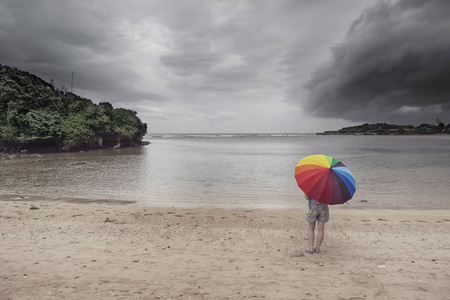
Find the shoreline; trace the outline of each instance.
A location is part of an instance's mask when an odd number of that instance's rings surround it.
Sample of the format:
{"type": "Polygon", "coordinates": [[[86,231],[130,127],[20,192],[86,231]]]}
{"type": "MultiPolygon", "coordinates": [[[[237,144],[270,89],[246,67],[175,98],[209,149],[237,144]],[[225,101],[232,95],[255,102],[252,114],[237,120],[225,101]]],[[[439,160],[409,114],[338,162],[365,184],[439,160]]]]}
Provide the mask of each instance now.
{"type": "MultiPolygon", "coordinates": [[[[105,198],[94,198],[66,196],[47,196],[35,194],[19,193],[10,193],[0,192],[0,203],[4,201],[15,202],[19,202],[23,201],[30,202],[37,202],[41,201],[50,202],[56,202],[78,204],[94,204],[117,205],[125,205],[148,208],[158,208],[189,209],[212,209],[235,210],[245,210],[249,209],[260,210],[272,210],[276,211],[291,210],[306,210],[306,203],[299,202],[299,205],[292,207],[283,207],[285,208],[267,206],[261,207],[250,207],[247,205],[240,206],[236,204],[230,205],[229,207],[222,205],[215,206],[213,205],[205,205],[199,206],[191,205],[187,205],[183,202],[177,206],[173,205],[147,205],[141,201],[105,198]]],[[[346,210],[367,211],[385,211],[450,211],[450,208],[413,208],[397,206],[382,207],[364,206],[357,206],[347,202],[347,204],[337,205],[331,206],[334,211],[346,210]]],[[[367,200],[359,200],[357,203],[367,202],[367,200]]]]}
{"type": "Polygon", "coordinates": [[[82,205],[73,202],[18,199],[14,201],[0,200],[0,299],[108,299],[112,298],[121,299],[444,299],[449,291],[450,271],[450,210],[428,211],[339,209],[332,211],[327,225],[321,254],[307,255],[303,250],[307,247],[305,209],[283,210],[261,209],[163,208],[135,205],[111,205],[107,202],[82,205]]]}

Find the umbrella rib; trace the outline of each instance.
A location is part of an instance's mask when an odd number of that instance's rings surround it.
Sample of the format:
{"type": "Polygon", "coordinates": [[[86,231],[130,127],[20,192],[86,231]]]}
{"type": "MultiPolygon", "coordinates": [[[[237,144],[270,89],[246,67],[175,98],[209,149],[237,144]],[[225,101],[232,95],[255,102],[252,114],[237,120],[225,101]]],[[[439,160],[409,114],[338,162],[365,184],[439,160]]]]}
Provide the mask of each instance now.
{"type": "MultiPolygon", "coordinates": [[[[310,189],[310,191],[315,191],[312,193],[310,193],[310,197],[316,200],[321,199],[323,199],[325,192],[326,194],[327,187],[329,180],[330,174],[329,169],[322,173],[325,173],[320,175],[322,176],[315,182],[314,183],[310,189]]],[[[327,202],[328,200],[331,197],[327,197],[327,202]]]]}
{"type": "Polygon", "coordinates": [[[356,191],[355,182],[354,178],[348,168],[333,168],[332,171],[344,182],[350,193],[353,197],[354,192],[356,191]]]}

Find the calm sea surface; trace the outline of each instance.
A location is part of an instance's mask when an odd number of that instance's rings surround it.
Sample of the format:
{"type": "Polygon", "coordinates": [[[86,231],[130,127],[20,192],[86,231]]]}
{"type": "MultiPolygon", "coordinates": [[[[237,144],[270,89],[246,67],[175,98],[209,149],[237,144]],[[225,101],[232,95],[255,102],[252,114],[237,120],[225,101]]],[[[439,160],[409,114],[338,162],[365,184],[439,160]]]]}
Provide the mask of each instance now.
{"type": "Polygon", "coordinates": [[[311,134],[274,135],[157,135],[145,137],[151,142],[149,146],[116,150],[103,150],[74,153],[45,154],[40,157],[28,156],[0,161],[0,194],[30,194],[57,197],[74,197],[99,199],[132,200],[144,205],[151,206],[287,209],[294,208],[306,208],[306,203],[294,177],[294,169],[300,159],[310,154],[326,154],[341,160],[352,172],[356,180],[357,190],[353,199],[343,206],[347,208],[432,209],[450,209],[450,136],[319,136],[311,134]]]}

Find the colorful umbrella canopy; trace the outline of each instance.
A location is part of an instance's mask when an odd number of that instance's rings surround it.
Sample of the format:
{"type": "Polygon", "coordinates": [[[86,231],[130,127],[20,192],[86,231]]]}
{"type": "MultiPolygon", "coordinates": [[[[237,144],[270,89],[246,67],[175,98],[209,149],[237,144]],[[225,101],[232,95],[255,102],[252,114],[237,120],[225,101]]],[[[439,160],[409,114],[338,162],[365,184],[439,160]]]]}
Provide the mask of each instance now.
{"type": "Polygon", "coordinates": [[[355,180],[350,170],[340,161],[332,157],[324,155],[311,155],[300,160],[295,169],[295,177],[299,187],[302,189],[305,194],[319,202],[331,205],[344,203],[353,197],[356,190],[355,180]]]}

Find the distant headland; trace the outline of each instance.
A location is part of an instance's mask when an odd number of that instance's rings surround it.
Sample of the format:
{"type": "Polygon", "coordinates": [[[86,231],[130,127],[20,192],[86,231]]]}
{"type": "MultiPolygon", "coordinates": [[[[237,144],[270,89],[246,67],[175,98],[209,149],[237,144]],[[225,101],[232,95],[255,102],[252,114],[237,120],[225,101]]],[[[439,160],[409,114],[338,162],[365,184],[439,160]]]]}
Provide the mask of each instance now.
{"type": "Polygon", "coordinates": [[[399,125],[383,123],[368,124],[368,123],[356,126],[349,127],[345,127],[336,131],[327,131],[320,133],[316,133],[319,135],[422,135],[445,134],[450,134],[450,124],[445,125],[438,118],[436,124],[422,124],[418,126],[408,125],[399,125]]]}
{"type": "Polygon", "coordinates": [[[86,150],[106,148],[115,148],[146,144],[142,139],[147,132],[147,125],[138,118],[136,112],[128,109],[120,108],[114,108],[108,101],[95,104],[90,100],[79,96],[62,88],[56,89],[53,82],[49,83],[34,75],[11,67],[0,64],[0,154],[5,153],[37,153],[86,150]]]}

